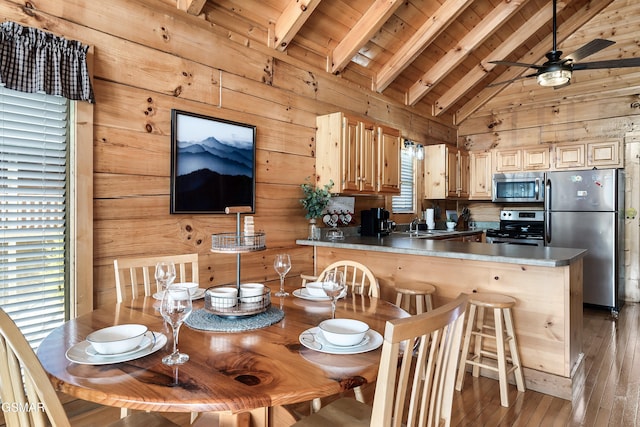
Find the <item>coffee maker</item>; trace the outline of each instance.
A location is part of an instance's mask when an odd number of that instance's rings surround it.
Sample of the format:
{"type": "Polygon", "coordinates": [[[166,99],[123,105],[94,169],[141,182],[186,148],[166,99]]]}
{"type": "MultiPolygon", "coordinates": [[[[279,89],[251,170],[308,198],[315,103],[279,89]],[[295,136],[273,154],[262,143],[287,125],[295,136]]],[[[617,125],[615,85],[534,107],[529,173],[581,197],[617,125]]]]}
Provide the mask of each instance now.
{"type": "Polygon", "coordinates": [[[361,211],[361,236],[385,236],[389,234],[391,230],[391,223],[389,220],[389,211],[382,208],[373,208],[361,211]]]}

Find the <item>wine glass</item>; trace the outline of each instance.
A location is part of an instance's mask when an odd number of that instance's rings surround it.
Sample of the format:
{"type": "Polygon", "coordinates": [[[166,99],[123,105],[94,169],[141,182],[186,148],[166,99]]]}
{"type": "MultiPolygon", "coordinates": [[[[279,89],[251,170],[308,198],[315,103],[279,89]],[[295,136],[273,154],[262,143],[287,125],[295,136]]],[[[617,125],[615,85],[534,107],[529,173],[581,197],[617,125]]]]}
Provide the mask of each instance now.
{"type": "Polygon", "coordinates": [[[323,279],[322,284],[323,289],[326,295],[331,298],[332,308],[332,318],[335,319],[336,302],[338,298],[344,290],[346,285],[343,271],[335,270],[326,273],[323,279]]]}
{"type": "Polygon", "coordinates": [[[156,264],[155,274],[155,278],[157,283],[157,292],[163,292],[168,286],[172,284],[176,277],[176,271],[174,263],[170,261],[165,262],[161,261],[156,264]]]}
{"type": "Polygon", "coordinates": [[[280,278],[280,290],[273,295],[280,297],[284,297],[290,294],[284,290],[284,283],[285,275],[290,271],[291,267],[291,262],[289,254],[277,254],[274,261],[274,267],[275,271],[279,274],[280,278]]]}
{"type": "Polygon", "coordinates": [[[172,327],[173,337],[173,352],[162,359],[162,362],[167,365],[173,365],[182,364],[189,360],[189,356],[183,353],[179,353],[178,348],[178,336],[180,327],[192,311],[192,305],[191,296],[187,288],[174,286],[168,286],[164,292],[160,310],[163,317],[172,327]]]}

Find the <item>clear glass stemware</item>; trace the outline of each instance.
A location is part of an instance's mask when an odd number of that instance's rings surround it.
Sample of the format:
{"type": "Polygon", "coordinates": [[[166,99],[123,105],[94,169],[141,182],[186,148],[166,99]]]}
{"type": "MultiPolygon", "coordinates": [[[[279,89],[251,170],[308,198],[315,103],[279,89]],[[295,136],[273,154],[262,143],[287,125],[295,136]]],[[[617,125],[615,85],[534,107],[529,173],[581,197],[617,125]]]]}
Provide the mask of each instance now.
{"type": "Polygon", "coordinates": [[[167,356],[163,357],[162,362],[167,365],[173,365],[182,364],[189,360],[189,355],[178,352],[178,336],[180,328],[183,323],[192,311],[192,302],[188,289],[181,287],[174,287],[170,286],[165,289],[161,305],[161,314],[166,321],[172,327],[173,337],[173,352],[167,356]]]}
{"type": "Polygon", "coordinates": [[[176,271],[174,263],[170,261],[166,262],[157,262],[155,270],[155,277],[157,285],[157,292],[164,292],[165,289],[172,284],[176,277],[176,271]]]}
{"type": "Polygon", "coordinates": [[[332,318],[335,319],[335,315],[336,305],[337,300],[344,290],[346,285],[343,271],[333,270],[334,271],[329,271],[325,274],[322,282],[322,286],[325,293],[331,299],[332,307],[332,318]]]}
{"type": "Polygon", "coordinates": [[[284,281],[286,274],[290,271],[291,267],[291,262],[289,254],[277,254],[274,261],[274,268],[280,277],[280,290],[273,295],[280,297],[284,297],[290,294],[284,290],[284,281]]]}

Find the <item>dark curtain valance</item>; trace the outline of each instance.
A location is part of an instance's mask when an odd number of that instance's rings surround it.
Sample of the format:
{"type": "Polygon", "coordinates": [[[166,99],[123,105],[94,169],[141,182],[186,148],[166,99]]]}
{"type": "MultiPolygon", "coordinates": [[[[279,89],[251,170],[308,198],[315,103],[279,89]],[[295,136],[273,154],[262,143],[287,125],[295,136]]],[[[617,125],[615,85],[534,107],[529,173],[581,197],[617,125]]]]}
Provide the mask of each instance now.
{"type": "Polygon", "coordinates": [[[0,83],[5,84],[7,88],[28,93],[42,92],[52,95],[60,95],[72,100],[81,100],[95,102],[87,65],[86,56],[88,46],[84,45],[77,41],[69,40],[47,33],[35,28],[24,27],[14,22],[3,22],[0,26],[0,83]]]}

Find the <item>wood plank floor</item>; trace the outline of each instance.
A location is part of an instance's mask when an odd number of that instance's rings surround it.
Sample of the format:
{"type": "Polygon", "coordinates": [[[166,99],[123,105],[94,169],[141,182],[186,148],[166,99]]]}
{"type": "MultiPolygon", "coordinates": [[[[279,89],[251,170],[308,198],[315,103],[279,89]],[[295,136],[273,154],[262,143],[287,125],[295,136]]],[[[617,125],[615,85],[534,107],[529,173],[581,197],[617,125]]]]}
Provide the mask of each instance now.
{"type": "Polygon", "coordinates": [[[518,393],[514,385],[509,387],[512,404],[509,408],[501,408],[497,381],[485,378],[474,378],[468,373],[463,391],[455,393],[452,426],[617,426],[640,426],[640,340],[637,333],[640,323],[640,304],[625,304],[616,322],[607,311],[585,308],[584,317],[584,344],[586,379],[585,384],[572,402],[532,391],[518,393]]]}

